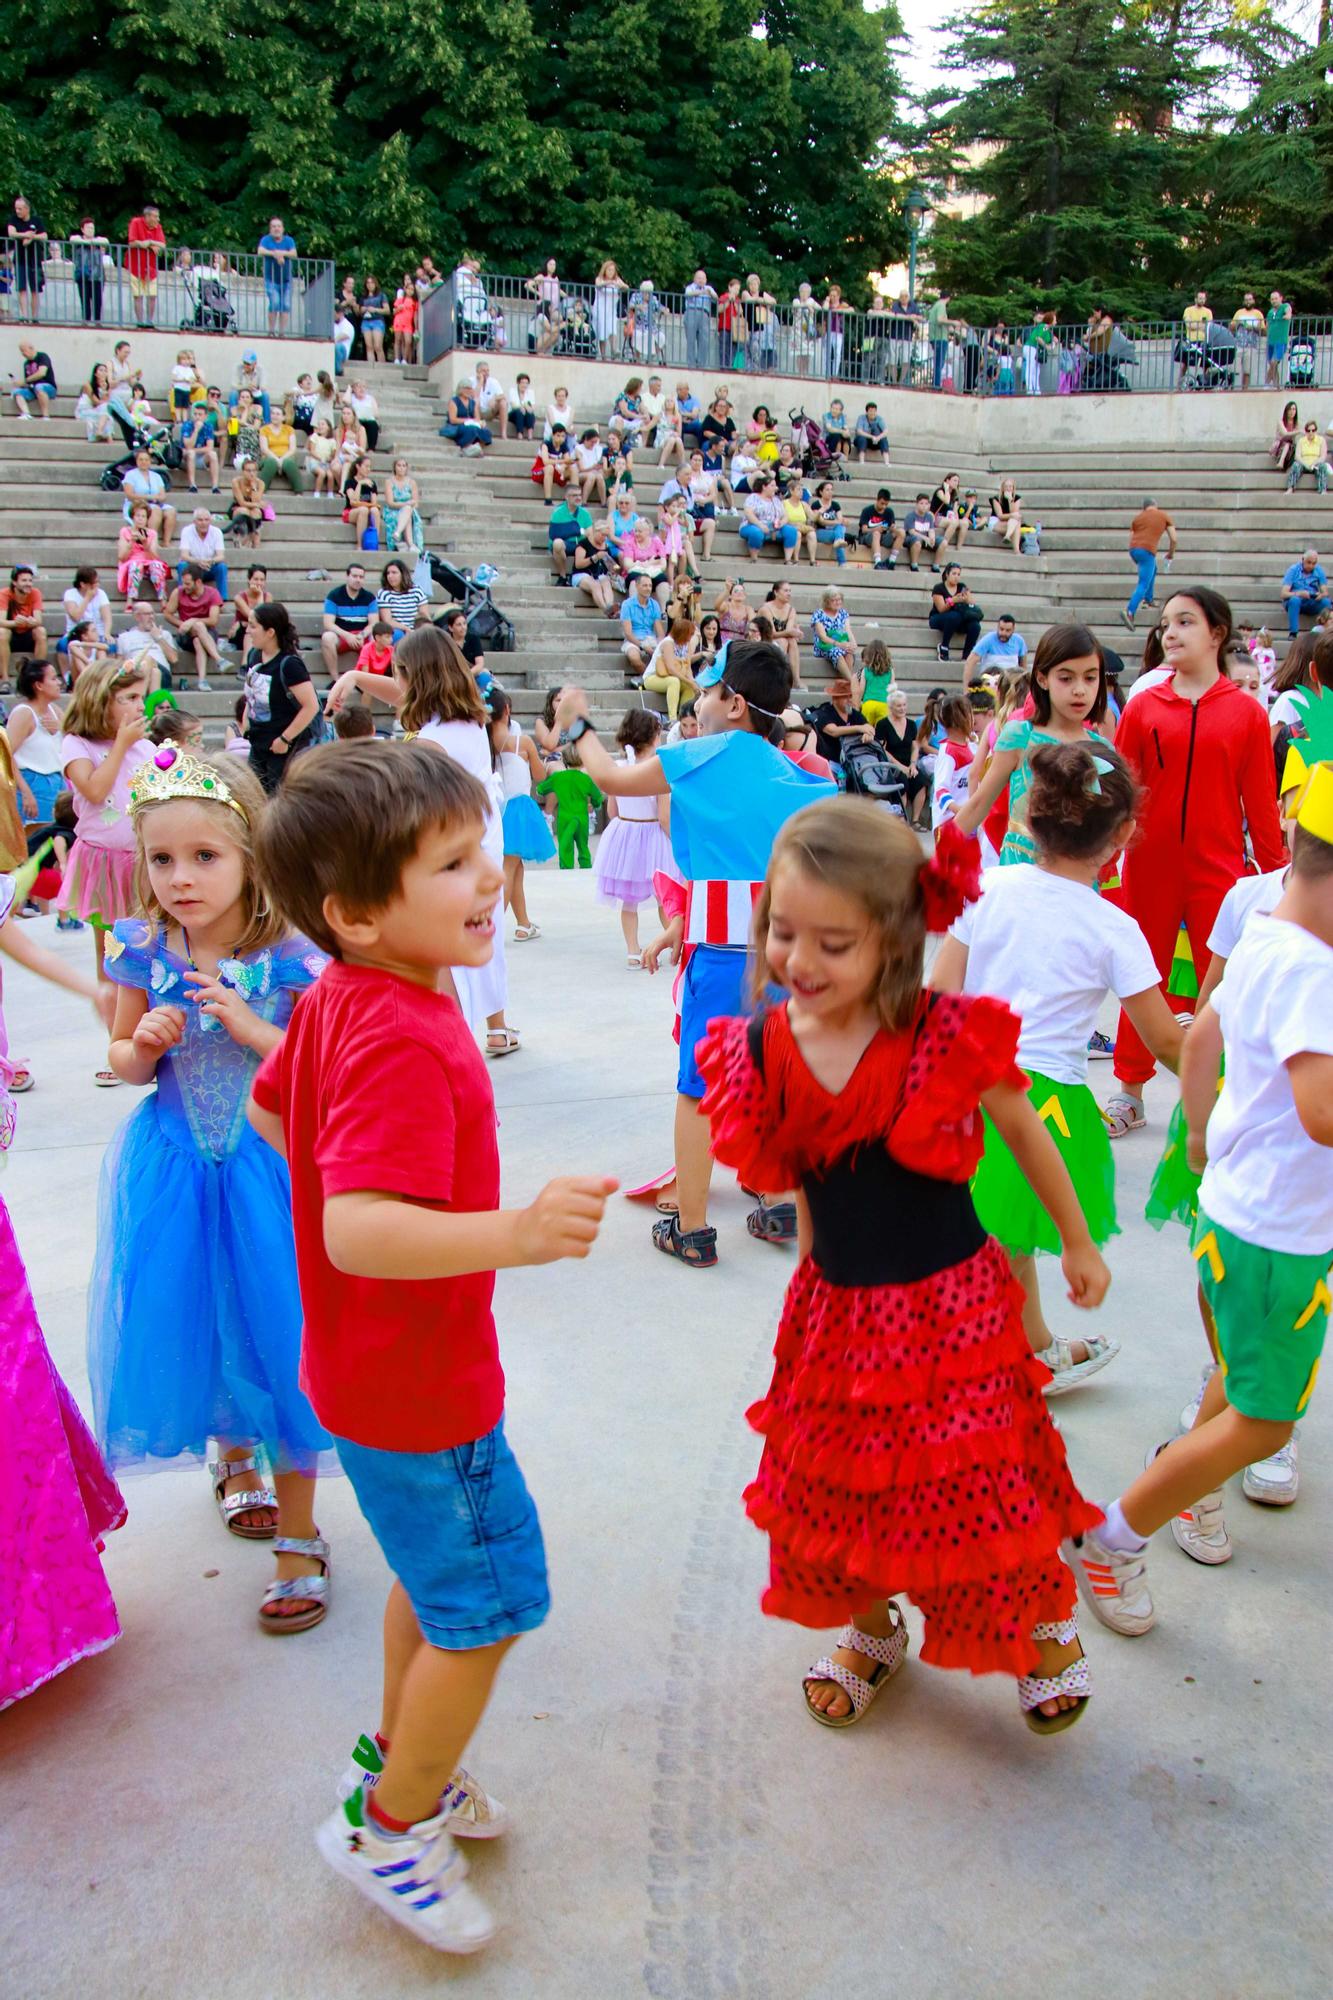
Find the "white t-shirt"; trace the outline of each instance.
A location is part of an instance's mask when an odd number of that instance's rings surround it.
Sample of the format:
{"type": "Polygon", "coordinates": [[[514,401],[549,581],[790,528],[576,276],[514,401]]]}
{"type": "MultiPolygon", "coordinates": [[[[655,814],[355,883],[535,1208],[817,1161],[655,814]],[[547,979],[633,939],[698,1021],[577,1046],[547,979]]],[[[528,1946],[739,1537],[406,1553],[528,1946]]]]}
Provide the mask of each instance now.
{"type": "Polygon", "coordinates": [[[1294,701],[1292,691],[1277,695],[1269,711],[1269,721],[1274,728],[1283,724],[1292,727],[1302,725],[1302,713],[1300,705],[1294,701]]]}
{"type": "Polygon", "coordinates": [[[63,592],[62,603],[64,610],[66,635],[78,623],[88,620],[92,621],[100,634],[108,632],[110,627],[110,603],[106,592],[99,587],[87,601],[75,586],[63,592]]]}
{"type": "Polygon", "coordinates": [[[982,878],[983,895],[955,923],[950,934],[969,948],[964,991],[1002,998],[1021,1019],[1018,1064],[1060,1083],[1076,1085],[1086,1081],[1088,1041],[1107,990],[1122,999],[1158,986],[1161,979],[1146,940],[1135,920],[1089,887],[1026,862],[985,871],[982,878]]]}
{"type": "Polygon", "coordinates": [[[1269,914],[1280,899],[1285,887],[1287,870],[1283,868],[1266,874],[1240,877],[1224,897],[1207,942],[1209,952],[1229,961],[1250,917],[1256,914],[1269,914]]]}
{"type": "Polygon", "coordinates": [[[1136,696],[1153,687],[1159,686],[1172,678],[1174,670],[1163,667],[1145,672],[1141,672],[1130,688],[1125,698],[1126,704],[1136,696]]]}
{"type": "Polygon", "coordinates": [[[591,440],[588,444],[578,443],[575,448],[575,456],[578,467],[582,472],[591,473],[601,469],[603,446],[599,440],[591,440]]]}
{"type": "Polygon", "coordinates": [[[1333,1153],[1308,1137],[1297,1115],[1286,1063],[1300,1053],[1333,1055],[1333,950],[1296,923],[1258,914],[1248,923],[1211,1002],[1222,1025],[1226,1054],[1225,1082],[1207,1126],[1208,1160],[1199,1193],[1200,1207],[1214,1222],[1249,1244],[1292,1255],[1333,1255],[1333,1153]]]}
{"type": "Polygon", "coordinates": [[[213,522],[201,535],[191,519],[182,530],[180,538],[180,554],[184,562],[195,562],[207,568],[225,561],[226,547],[220,528],[213,522]]]}
{"type": "Polygon", "coordinates": [[[544,428],[544,438],[549,444],[553,429],[557,425],[563,425],[569,435],[573,436],[574,406],[571,401],[567,401],[563,409],[554,402],[547,406],[544,428]]]}
{"type": "Polygon", "coordinates": [[[421,739],[434,743],[482,784],[491,803],[482,838],[482,846],[493,861],[503,862],[503,840],[502,817],[504,801],[502,781],[492,765],[489,734],[481,725],[463,720],[443,721],[432,719],[423,725],[418,733],[421,739]]]}
{"type": "Polygon", "coordinates": [[[507,392],[502,382],[492,375],[488,375],[482,383],[478,383],[475,376],[468,378],[468,386],[474,393],[480,405],[489,407],[498,400],[507,403],[507,392]]]}

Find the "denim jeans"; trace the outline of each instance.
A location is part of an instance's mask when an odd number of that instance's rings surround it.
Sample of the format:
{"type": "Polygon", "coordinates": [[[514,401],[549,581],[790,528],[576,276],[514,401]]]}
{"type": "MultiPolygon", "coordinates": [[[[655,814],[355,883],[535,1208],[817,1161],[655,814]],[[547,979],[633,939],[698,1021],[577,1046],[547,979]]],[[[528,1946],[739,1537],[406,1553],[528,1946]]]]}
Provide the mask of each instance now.
{"type": "Polygon", "coordinates": [[[938,389],[941,385],[948,348],[948,340],[935,340],[931,342],[933,358],[933,387],[938,389]]]}
{"type": "Polygon", "coordinates": [[[705,371],[708,366],[710,315],[706,310],[687,308],[684,314],[687,354],[687,367],[692,370],[705,371]]]}
{"type": "Polygon", "coordinates": [[[749,521],[742,521],[739,528],[740,536],[748,548],[757,553],[761,550],[765,541],[780,539],[784,549],[794,548],[799,538],[797,528],[789,522],[768,536],[758,525],[749,521]]]}
{"type": "Polygon", "coordinates": [[[816,538],[818,544],[833,544],[836,560],[839,565],[845,564],[847,559],[845,545],[846,528],[841,523],[831,526],[821,526],[816,528],[816,538]]]}
{"type": "Polygon", "coordinates": [[[1155,551],[1142,548],[1131,548],[1129,553],[1138,571],[1137,584],[1127,606],[1127,612],[1132,617],[1143,602],[1151,602],[1157,571],[1157,557],[1155,551]]]}
{"type": "Polygon", "coordinates": [[[1326,595],[1311,594],[1309,595],[1295,595],[1287,599],[1288,634],[1293,637],[1298,634],[1300,613],[1303,608],[1309,610],[1314,616],[1333,607],[1333,600],[1326,595]]]}

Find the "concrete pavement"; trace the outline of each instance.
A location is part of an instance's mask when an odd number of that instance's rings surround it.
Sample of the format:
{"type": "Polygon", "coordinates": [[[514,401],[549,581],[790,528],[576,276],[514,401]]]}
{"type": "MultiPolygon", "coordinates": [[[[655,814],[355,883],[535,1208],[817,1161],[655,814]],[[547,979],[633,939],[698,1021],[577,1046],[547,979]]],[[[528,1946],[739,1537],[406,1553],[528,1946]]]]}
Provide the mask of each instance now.
{"type": "MultiPolygon", "coordinates": [[[[374,1722],[384,1567],[343,1481],[325,1486],[318,1517],[333,1545],[334,1609],[317,1633],[274,1640],[254,1622],[269,1558],[223,1534],[200,1471],[127,1479],[130,1520],[107,1550],[125,1637],[0,1718],[0,1990],[21,2000],[378,1999],[440,1990],[552,2000],[830,2000],[853,1989],[923,2000],[1022,2000],[1042,1992],[1133,2000],[1313,2000],[1328,1990],[1327,1532],[1333,1433],[1328,1392],[1303,1428],[1303,1492],[1295,1509],[1275,1514],[1229,1498],[1236,1559],[1221,1571],[1197,1568],[1159,1536],[1150,1563],[1162,1623],[1140,1642],[1085,1633],[1098,1691],[1084,1723],[1052,1741],[1023,1729],[1009,1685],[909,1666],[859,1729],[835,1736],[804,1717],[799,1678],[821,1644],[758,1613],[765,1547],[739,1508],[758,1450],[742,1412],[763,1387],[787,1257],[745,1236],[743,1199],[727,1177],[717,1203],[723,1263],[707,1274],[672,1266],[647,1243],[649,1213],[617,1198],[592,1262],[501,1275],[497,1298],[514,1442],[545,1518],[556,1602],[548,1625],[513,1651],[468,1764],[515,1814],[512,1835],[472,1859],[505,1929],[478,1960],[442,1961],[380,1917],[324,1869],[311,1840],[356,1733],[374,1722]]],[[[668,1161],[674,1078],[668,982],[626,972],[616,914],[594,905],[589,878],[530,870],[530,904],[546,935],[509,953],[522,1053],[494,1065],[507,1200],[524,1200],[556,1171],[608,1170],[633,1185],[668,1161]]],[[[5,1186],[55,1359],[86,1408],[83,1321],[101,1149],[137,1094],[91,1088],[100,1037],[87,1008],[4,966],[11,1044],[37,1068],[5,1186]]],[[[1115,1283],[1101,1320],[1125,1342],[1120,1360],[1057,1410],[1081,1485],[1096,1498],[1119,1489],[1192,1392],[1203,1353],[1183,1232],[1152,1233],[1139,1218],[1171,1097],[1161,1084],[1149,1095],[1152,1128],[1118,1150],[1123,1235],[1110,1250],[1115,1283]]],[[[38,934],[82,960],[92,947],[42,924],[38,934]]]]}

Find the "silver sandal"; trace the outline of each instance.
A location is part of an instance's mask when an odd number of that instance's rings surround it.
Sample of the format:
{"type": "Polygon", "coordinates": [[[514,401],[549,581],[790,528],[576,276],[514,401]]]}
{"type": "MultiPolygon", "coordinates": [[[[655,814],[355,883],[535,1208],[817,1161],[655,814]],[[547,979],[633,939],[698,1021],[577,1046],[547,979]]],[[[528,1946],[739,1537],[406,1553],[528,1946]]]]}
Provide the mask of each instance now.
{"type": "Polygon", "coordinates": [[[237,1474],[259,1470],[255,1457],[251,1455],[238,1458],[220,1459],[209,1464],[208,1469],[213,1482],[214,1499],[224,1525],[237,1538],[270,1541],[276,1536],[277,1496],[271,1485],[263,1484],[228,1494],[224,1490],[226,1481],[237,1474]],[[262,1507],[272,1510],[274,1519],[268,1526],[260,1527],[238,1525],[234,1516],[262,1507]]]}
{"type": "MultiPolygon", "coordinates": [[[[1071,1726],[1082,1717],[1092,1692],[1090,1666],[1081,1651],[1079,1656],[1053,1676],[1027,1675],[1018,1678],[1017,1686],[1020,1709],[1029,1728],[1040,1734],[1055,1734],[1071,1726]],[[1077,1697],[1075,1706],[1052,1715],[1040,1714],[1040,1704],[1065,1696],[1077,1697]]],[[[1078,1639],[1077,1617],[1072,1616],[1063,1620],[1037,1623],[1032,1632],[1033,1640],[1054,1640],[1065,1644],[1078,1639]]]]}
{"type": "Polygon", "coordinates": [[[1142,1100],[1123,1091],[1110,1096],[1101,1108],[1101,1113],[1108,1130],[1108,1137],[1113,1140],[1120,1138],[1130,1131],[1143,1128],[1146,1122],[1142,1100]]]}
{"type": "Polygon", "coordinates": [[[868,1681],[824,1655],[816,1662],[804,1677],[803,1684],[807,1710],[815,1721],[828,1728],[839,1729],[851,1727],[862,1718],[883,1687],[904,1662],[908,1648],[908,1633],[901,1611],[892,1599],[888,1606],[893,1622],[893,1630],[886,1638],[864,1633],[849,1622],[838,1635],[837,1646],[864,1654],[878,1662],[873,1675],[868,1681]],[[852,1711],[845,1716],[833,1717],[815,1708],[810,1701],[810,1687],[817,1682],[830,1682],[839,1686],[852,1702],[852,1711]]]}
{"type": "Polygon", "coordinates": [[[275,1555],[287,1553],[318,1560],[323,1564],[323,1575],[274,1580],[267,1586],[258,1614],[261,1628],[274,1633],[294,1633],[307,1630],[322,1622],[327,1615],[331,1591],[330,1545],[322,1537],[302,1538],[276,1536],[272,1545],[275,1555]],[[289,1599],[310,1600],[310,1610],[289,1616],[275,1617],[266,1615],[266,1606],[289,1599]]]}
{"type": "Polygon", "coordinates": [[[1097,1373],[1118,1355],[1121,1343],[1113,1336],[1081,1334],[1077,1337],[1087,1349],[1087,1357],[1081,1361],[1074,1361],[1071,1340],[1054,1334],[1049,1346],[1035,1356],[1051,1371],[1051,1380],[1042,1387],[1043,1394],[1048,1400],[1069,1392],[1097,1373]]]}

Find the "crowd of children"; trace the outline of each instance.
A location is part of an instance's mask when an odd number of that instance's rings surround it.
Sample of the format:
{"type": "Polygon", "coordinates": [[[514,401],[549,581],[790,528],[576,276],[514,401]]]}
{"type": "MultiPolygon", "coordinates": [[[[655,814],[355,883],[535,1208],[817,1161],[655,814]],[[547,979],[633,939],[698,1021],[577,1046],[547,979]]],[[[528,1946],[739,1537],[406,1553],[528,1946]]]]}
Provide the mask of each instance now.
{"type": "MultiPolygon", "coordinates": [[[[378,1722],[368,1716],[317,1844],[327,1863],[387,1915],[442,1952],[474,1952],[496,1928],[458,1843],[504,1832],[508,1812],[462,1764],[507,1649],[546,1618],[549,1599],[540,1519],[508,1440],[492,1295],[496,1270],[590,1255],[615,1179],[560,1176],[519,1207],[501,1208],[495,1108],[484,1058],[510,1054],[503,912],[534,941],[524,868],[551,858],[592,869],[595,898],[618,908],[629,967],[678,965],[674,1172],[654,1183],[656,1250],[691,1270],[719,1261],[708,1195],[715,1160],[752,1194],[751,1234],[795,1249],[767,1392],[748,1412],[763,1452],[744,1507],[770,1544],[766,1614],[838,1636],[799,1678],[805,1710],[824,1728],[858,1725],[908,1654],[907,1599],[922,1617],[925,1662],[1009,1678],[1026,1725],[1045,1737],[1079,1722],[1093,1697],[1076,1605],[1130,1637],[1153,1624],[1146,1543],[1162,1525],[1199,1562],[1226,1561],[1225,1479],[1279,1505],[1295,1497],[1294,1427],[1310,1402],[1330,1309],[1333,1186],[1333,642],[1322,640],[1294,704],[1279,792],[1265,712],[1229,674],[1230,610],[1204,588],[1174,593],[1157,627],[1164,674],[1117,710],[1102,648],[1077,624],[1046,633],[1027,678],[937,700],[916,730],[882,648],[861,664],[830,600],[821,632],[848,674],[811,751],[785,647],[751,630],[742,592],[710,657],[693,661],[690,729],[637,709],[605,745],[580,688],[555,690],[532,741],[446,633],[424,626],[342,676],[329,699],[343,739],[301,754],[270,797],[236,756],[207,757],[179,712],[150,733],[133,662],[88,669],[65,719],[65,763],[78,817],[59,902],[95,930],[95,981],[16,933],[10,910],[34,885],[16,812],[0,822],[0,950],[97,1003],[110,1032],[107,1079],[155,1085],[120,1128],[105,1159],[87,1325],[95,1442],[50,1362],[3,1205],[0,1376],[12,1391],[0,1568],[22,1607],[0,1706],[116,1638],[97,1546],[125,1516],[117,1474],[205,1456],[225,1529],[273,1548],[260,1626],[291,1638],[330,1615],[331,1551],[315,1520],[316,1475],[340,1469],[391,1569],[378,1722]],[[1149,1214],[1187,1219],[1213,1367],[1182,1435],[1104,1505],[1082,1495],[1046,1402],[1106,1366],[1114,1333],[1054,1334],[1040,1300],[1039,1257],[1057,1256],[1071,1303],[1097,1309],[1112,1280],[1103,1252],[1119,1228],[1112,1140],[1144,1122],[1139,1093],[1156,1060],[1183,1078],[1149,1214]],[[887,799],[839,795],[841,746],[870,739],[900,774],[887,799]],[[1123,1008],[1112,1103],[1099,1108],[1085,1080],[1108,996],[1123,1008]],[[1182,924],[1202,988],[1194,1021],[1170,985],[1182,924]],[[933,757],[934,840],[909,816],[933,757]],[[397,713],[407,740],[374,737],[373,702],[397,713]],[[662,933],[644,946],[638,911],[655,901],[662,933]],[[593,859],[590,803],[609,814],[593,859]]],[[[15,1126],[0,1016],[0,1151],[15,1126]]]]}

